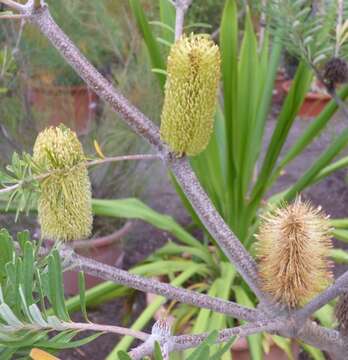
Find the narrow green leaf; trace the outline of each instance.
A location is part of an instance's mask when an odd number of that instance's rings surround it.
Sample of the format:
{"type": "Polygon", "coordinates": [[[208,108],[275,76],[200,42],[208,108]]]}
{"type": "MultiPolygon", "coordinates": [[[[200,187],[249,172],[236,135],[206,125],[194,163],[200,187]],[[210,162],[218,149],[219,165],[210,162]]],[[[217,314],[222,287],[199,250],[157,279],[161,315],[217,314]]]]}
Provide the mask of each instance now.
{"type": "Polygon", "coordinates": [[[86,308],[86,304],[85,291],[86,291],[85,286],[85,277],[83,272],[81,270],[78,275],[79,292],[81,305],[81,311],[86,321],[89,322],[89,321],[86,308]]]}
{"type": "Polygon", "coordinates": [[[51,349],[55,349],[60,350],[74,348],[80,347],[89,343],[93,341],[103,334],[101,333],[97,333],[79,340],[68,342],[69,343],[63,342],[39,341],[36,345],[36,346],[40,348],[51,349]]]}
{"type": "Polygon", "coordinates": [[[202,343],[199,347],[194,350],[190,356],[188,356],[186,360],[194,360],[209,359],[210,346],[212,346],[215,342],[218,336],[218,331],[213,331],[202,343]]]}
{"type": "MultiPolygon", "coordinates": [[[[156,40],[154,35],[151,30],[149,23],[144,12],[139,0],[129,0],[130,5],[134,16],[136,20],[138,27],[141,32],[148,50],[151,59],[152,67],[161,69],[165,70],[165,64],[162,58],[162,56],[156,40]]],[[[163,89],[165,82],[165,78],[161,74],[157,74],[158,81],[163,89]]]]}
{"type": "Polygon", "coordinates": [[[158,228],[169,232],[176,236],[180,241],[190,246],[195,246],[199,248],[204,248],[203,244],[202,244],[176,222],[172,217],[158,213],[137,199],[133,198],[128,199],[110,200],[92,199],[93,210],[95,215],[107,216],[132,219],[141,219],[157,227],[158,228]]]}
{"type": "Polygon", "coordinates": [[[49,256],[48,261],[49,290],[51,303],[55,313],[59,318],[66,321],[70,320],[69,316],[66,310],[63,289],[64,289],[62,276],[62,272],[59,255],[57,250],[53,250],[52,255],[49,256]]]}
{"type": "Polygon", "coordinates": [[[268,147],[267,152],[260,171],[257,182],[253,190],[252,195],[251,208],[255,207],[261,199],[267,186],[268,179],[273,170],[294,121],[306,94],[312,78],[312,74],[305,63],[301,63],[298,68],[296,75],[277,121],[276,127],[272,135],[270,143],[268,147]]]}
{"type": "MultiPolygon", "coordinates": [[[[253,335],[247,337],[248,342],[252,360],[263,360],[262,336],[262,335],[261,333],[253,335]]],[[[254,304],[250,299],[247,294],[241,286],[234,286],[233,288],[238,303],[245,306],[249,307],[254,308],[254,304]]]]}
{"type": "Polygon", "coordinates": [[[119,360],[132,360],[128,354],[124,351],[119,351],[118,354],[119,360]]]}
{"type": "Polygon", "coordinates": [[[329,253],[330,258],[335,262],[337,263],[344,264],[348,264],[348,253],[345,251],[341,249],[331,249],[329,253]]]}
{"type": "Polygon", "coordinates": [[[166,40],[167,42],[172,43],[174,42],[174,38],[175,18],[175,9],[172,3],[168,0],[159,0],[160,11],[160,15],[161,23],[166,25],[166,29],[163,29],[162,34],[162,35],[166,40]]]}
{"type": "Polygon", "coordinates": [[[154,350],[154,354],[155,360],[163,360],[163,358],[160,346],[158,342],[156,340],[154,350]]]}
{"type": "MultiPolygon", "coordinates": [[[[225,132],[227,151],[226,163],[227,179],[227,193],[228,203],[235,207],[234,198],[234,183],[236,176],[236,166],[239,155],[237,151],[239,141],[240,141],[237,129],[238,111],[238,23],[238,12],[235,0],[226,0],[220,27],[220,45],[222,60],[222,73],[224,97],[225,129],[226,128],[225,132]]],[[[235,213],[236,207],[231,212],[235,213]]],[[[227,216],[232,218],[232,213],[227,216]]]]}
{"type": "Polygon", "coordinates": [[[34,258],[34,250],[31,242],[27,241],[24,244],[23,263],[21,281],[22,284],[26,302],[28,306],[34,303],[33,294],[32,296],[33,286],[34,264],[35,259],[34,258]]]}

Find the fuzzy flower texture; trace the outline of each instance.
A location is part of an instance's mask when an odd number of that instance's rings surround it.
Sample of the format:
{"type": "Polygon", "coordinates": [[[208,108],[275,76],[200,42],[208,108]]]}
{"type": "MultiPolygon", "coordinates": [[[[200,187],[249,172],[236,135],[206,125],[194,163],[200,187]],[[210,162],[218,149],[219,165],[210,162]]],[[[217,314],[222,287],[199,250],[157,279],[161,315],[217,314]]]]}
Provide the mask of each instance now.
{"type": "Polygon", "coordinates": [[[327,257],[331,246],[330,229],[327,217],[322,213],[320,208],[314,208],[303,202],[298,198],[294,203],[277,209],[265,216],[259,230],[257,246],[261,284],[264,291],[270,294],[274,301],[290,308],[302,306],[327,287],[331,281],[332,275],[330,270],[331,264],[327,257]]]}
{"type": "Polygon", "coordinates": [[[188,36],[183,35],[172,47],[168,58],[167,71],[167,79],[165,87],[165,97],[161,120],[161,138],[169,145],[171,150],[178,156],[186,155],[195,156],[205,149],[209,142],[213,127],[218,85],[220,74],[220,55],[218,46],[206,35],[196,35],[192,34],[188,36]]]}
{"type": "Polygon", "coordinates": [[[39,166],[52,173],[40,183],[40,193],[38,205],[38,216],[43,238],[66,241],[86,238],[91,234],[92,222],[91,197],[91,187],[85,162],[86,160],[82,147],[75,133],[63,125],[56,127],[51,127],[41,132],[38,136],[35,143],[33,153],[33,159],[39,166]]]}

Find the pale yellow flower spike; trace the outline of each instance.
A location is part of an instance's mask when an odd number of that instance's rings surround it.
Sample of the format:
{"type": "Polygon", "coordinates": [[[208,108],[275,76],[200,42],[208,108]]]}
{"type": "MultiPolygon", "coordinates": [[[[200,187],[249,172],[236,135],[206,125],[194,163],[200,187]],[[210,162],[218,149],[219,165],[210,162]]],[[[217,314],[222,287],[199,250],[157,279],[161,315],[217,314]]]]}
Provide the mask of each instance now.
{"type": "Polygon", "coordinates": [[[193,156],[198,154],[204,150],[208,144],[213,130],[214,119],[217,97],[217,92],[220,75],[220,55],[218,46],[212,41],[208,35],[196,35],[192,34],[188,36],[183,35],[172,47],[168,58],[167,71],[167,78],[165,88],[165,97],[161,120],[161,126],[160,131],[162,140],[167,143],[172,151],[179,156],[186,154],[193,156]]]}
{"type": "Polygon", "coordinates": [[[86,165],[86,159],[83,151],[82,146],[74,132],[62,125],[56,128],[51,127],[41,132],[38,136],[34,146],[33,160],[37,163],[52,173],[40,183],[40,194],[38,202],[38,217],[41,228],[42,236],[49,239],[65,241],[83,239],[89,237],[91,233],[92,225],[91,186],[86,165]]]}

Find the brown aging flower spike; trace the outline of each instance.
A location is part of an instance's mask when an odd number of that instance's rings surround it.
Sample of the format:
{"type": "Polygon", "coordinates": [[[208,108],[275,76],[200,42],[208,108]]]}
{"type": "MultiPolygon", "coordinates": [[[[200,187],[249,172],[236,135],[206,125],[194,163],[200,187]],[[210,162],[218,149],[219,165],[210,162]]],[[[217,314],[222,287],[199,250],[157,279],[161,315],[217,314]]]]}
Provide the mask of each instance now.
{"type": "Polygon", "coordinates": [[[328,286],[332,277],[330,269],[331,264],[327,257],[331,247],[330,230],[328,219],[319,208],[314,208],[308,203],[297,198],[293,204],[285,205],[268,213],[263,219],[257,235],[258,242],[257,247],[261,285],[264,291],[270,294],[274,301],[290,308],[295,308],[303,305],[328,286]]]}
{"type": "Polygon", "coordinates": [[[213,128],[218,86],[220,75],[220,55],[218,46],[205,34],[196,35],[192,34],[189,36],[183,35],[172,47],[168,58],[164,105],[161,118],[161,138],[170,146],[171,150],[179,156],[186,154],[193,156],[198,154],[205,149],[209,142],[213,128]]]}
{"type": "Polygon", "coordinates": [[[87,238],[91,233],[92,223],[91,194],[91,188],[86,165],[86,159],[81,145],[75,133],[63,125],[47,128],[39,134],[34,145],[33,156],[33,160],[40,166],[46,169],[51,174],[40,183],[40,194],[38,204],[38,214],[39,222],[41,226],[42,236],[50,239],[67,241],[87,238]]]}

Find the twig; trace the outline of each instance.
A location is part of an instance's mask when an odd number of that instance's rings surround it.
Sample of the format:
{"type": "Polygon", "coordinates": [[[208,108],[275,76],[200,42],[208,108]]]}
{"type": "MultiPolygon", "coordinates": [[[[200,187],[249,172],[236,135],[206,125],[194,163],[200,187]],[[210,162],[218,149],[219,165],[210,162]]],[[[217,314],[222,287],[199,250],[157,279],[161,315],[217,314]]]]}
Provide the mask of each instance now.
{"type": "Polygon", "coordinates": [[[249,321],[262,318],[261,313],[257,310],[244,307],[232,302],[212,297],[192,291],[174,287],[168,284],[162,283],[158,281],[132,274],[128,272],[108,265],[102,264],[94,260],[78,255],[69,247],[65,246],[60,248],[61,257],[66,260],[64,265],[68,267],[74,267],[86,273],[101,279],[112,281],[119,284],[145,292],[163,296],[168,299],[173,299],[188,304],[222,313],[241,319],[249,321]]]}
{"type": "Polygon", "coordinates": [[[27,6],[22,4],[20,4],[14,1],[10,0],[0,0],[0,3],[2,3],[9,7],[10,8],[17,11],[21,12],[25,12],[27,10],[27,6]]]}
{"type": "Polygon", "coordinates": [[[72,246],[75,250],[78,249],[84,249],[105,246],[111,244],[119,240],[123,237],[132,229],[133,225],[132,221],[128,221],[122,228],[109,235],[92,239],[86,240],[74,241],[72,242],[72,246]]]}
{"type": "MultiPolygon", "coordinates": [[[[87,167],[104,164],[107,163],[124,161],[151,160],[160,159],[162,156],[155,154],[136,154],[132,155],[119,156],[111,157],[107,157],[103,159],[99,159],[91,161],[86,162],[87,167]]],[[[0,193],[6,193],[11,192],[22,186],[35,181],[39,181],[44,179],[52,175],[58,171],[54,170],[47,173],[21,180],[17,184],[0,189],[0,193]]],[[[81,165],[80,164],[74,165],[76,166],[81,165]]],[[[70,169],[71,170],[74,168],[70,169]]]]}
{"type": "MultiPolygon", "coordinates": [[[[130,336],[138,339],[144,341],[148,339],[150,335],[146,333],[139,331],[122,327],[110,325],[103,325],[92,323],[86,323],[64,322],[59,322],[59,330],[69,330],[92,331],[99,332],[112,333],[120,335],[130,336]]],[[[36,323],[32,324],[27,324],[23,323],[23,324],[16,326],[7,326],[7,333],[16,332],[22,330],[29,330],[36,331],[48,329],[52,329],[57,330],[55,327],[47,323],[46,326],[40,325],[36,323]]]]}
{"type": "Polygon", "coordinates": [[[67,329],[73,329],[85,331],[93,331],[102,332],[113,333],[121,335],[129,336],[145,341],[150,335],[146,333],[139,331],[122,327],[117,326],[105,325],[101,325],[93,323],[73,323],[65,322],[61,325],[67,329]]]}
{"type": "Polygon", "coordinates": [[[29,15],[13,14],[6,14],[4,15],[0,15],[0,20],[3,19],[22,20],[25,19],[29,17],[29,15]]]}
{"type": "Polygon", "coordinates": [[[112,162],[131,161],[141,160],[141,161],[161,159],[161,156],[158,154],[136,154],[134,155],[128,155],[112,157],[107,157],[103,159],[94,160],[87,163],[88,168],[90,166],[99,165],[112,162]]]}

